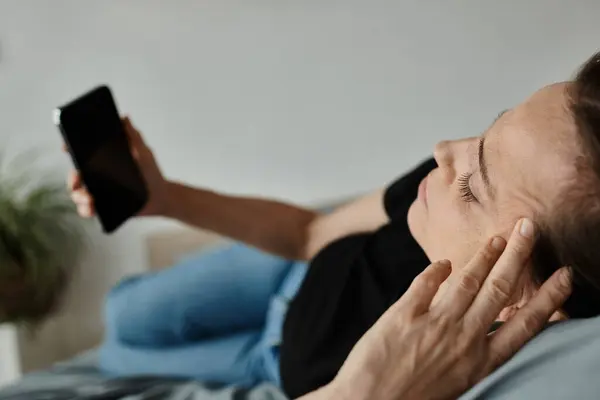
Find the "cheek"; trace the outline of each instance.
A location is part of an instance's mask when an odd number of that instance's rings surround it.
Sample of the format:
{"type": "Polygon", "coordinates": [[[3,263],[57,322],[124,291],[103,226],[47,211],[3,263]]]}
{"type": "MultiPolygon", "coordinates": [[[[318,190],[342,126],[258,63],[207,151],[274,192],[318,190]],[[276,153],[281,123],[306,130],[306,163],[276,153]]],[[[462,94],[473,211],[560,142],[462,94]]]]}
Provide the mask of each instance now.
{"type": "Polygon", "coordinates": [[[485,238],[481,213],[476,210],[477,205],[466,203],[448,191],[442,191],[432,192],[428,199],[428,208],[416,201],[409,211],[408,219],[411,232],[430,260],[449,259],[455,268],[460,268],[467,263],[484,242],[485,238]]]}

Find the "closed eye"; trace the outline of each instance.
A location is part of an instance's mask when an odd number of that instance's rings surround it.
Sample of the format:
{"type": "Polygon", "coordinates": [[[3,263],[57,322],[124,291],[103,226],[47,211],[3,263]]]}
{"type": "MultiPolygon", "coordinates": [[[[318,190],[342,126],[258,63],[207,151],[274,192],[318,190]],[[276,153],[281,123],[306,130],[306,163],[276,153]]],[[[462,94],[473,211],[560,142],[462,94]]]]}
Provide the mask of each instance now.
{"type": "Polygon", "coordinates": [[[478,201],[478,200],[473,193],[469,185],[472,174],[470,173],[466,173],[461,175],[458,179],[459,191],[461,197],[465,202],[469,202],[478,201]]]}

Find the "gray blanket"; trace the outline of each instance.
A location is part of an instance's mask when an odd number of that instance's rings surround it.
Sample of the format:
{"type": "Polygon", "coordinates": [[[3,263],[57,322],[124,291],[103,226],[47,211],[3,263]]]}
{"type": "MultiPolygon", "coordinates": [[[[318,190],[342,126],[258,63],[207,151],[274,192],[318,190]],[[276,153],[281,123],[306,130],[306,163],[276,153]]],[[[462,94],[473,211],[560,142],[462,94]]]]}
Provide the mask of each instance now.
{"type": "Polygon", "coordinates": [[[96,369],[96,358],[94,353],[89,353],[71,361],[59,364],[49,370],[28,374],[16,384],[0,390],[0,400],[155,400],[159,399],[174,400],[287,400],[286,396],[277,388],[269,384],[265,384],[250,388],[231,386],[214,385],[186,380],[158,377],[107,378],[96,369]]]}

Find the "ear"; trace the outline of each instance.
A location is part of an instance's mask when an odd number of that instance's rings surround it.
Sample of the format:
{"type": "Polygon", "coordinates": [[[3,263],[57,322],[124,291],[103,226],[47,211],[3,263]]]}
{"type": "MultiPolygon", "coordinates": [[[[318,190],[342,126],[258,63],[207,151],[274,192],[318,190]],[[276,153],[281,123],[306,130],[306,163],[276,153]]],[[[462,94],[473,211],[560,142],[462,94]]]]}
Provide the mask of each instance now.
{"type": "Polygon", "coordinates": [[[498,321],[503,321],[505,322],[512,318],[516,313],[519,309],[519,306],[515,305],[511,305],[509,306],[504,308],[500,313],[497,318],[498,321]]]}
{"type": "MultiPolygon", "coordinates": [[[[533,284],[531,280],[523,282],[524,284],[520,300],[516,303],[508,308],[514,308],[515,310],[510,314],[510,318],[519,309],[527,304],[527,303],[537,292],[539,288],[533,284]]],[[[550,317],[549,322],[568,320],[567,314],[562,310],[558,310],[550,317]]]]}
{"type": "Polygon", "coordinates": [[[538,289],[533,283],[529,273],[530,269],[526,268],[519,280],[518,285],[509,303],[501,312],[498,317],[498,320],[503,321],[507,321],[515,315],[519,310],[521,308],[527,304],[530,299],[534,296],[538,289]]]}

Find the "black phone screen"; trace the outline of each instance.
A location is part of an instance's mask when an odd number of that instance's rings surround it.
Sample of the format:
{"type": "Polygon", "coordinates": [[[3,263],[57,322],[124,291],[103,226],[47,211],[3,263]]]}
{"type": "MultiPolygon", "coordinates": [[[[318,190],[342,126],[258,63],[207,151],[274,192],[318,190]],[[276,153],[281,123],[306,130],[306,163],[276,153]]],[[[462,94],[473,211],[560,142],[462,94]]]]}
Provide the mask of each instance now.
{"type": "Polygon", "coordinates": [[[131,154],[129,142],[112,95],[108,87],[102,85],[59,109],[58,125],[74,162],[81,175],[83,181],[94,201],[94,206],[104,231],[109,233],[115,230],[128,219],[138,213],[146,203],[148,196],[147,187],[137,164],[131,154]]]}

